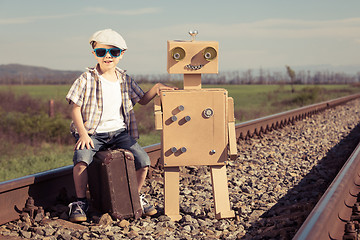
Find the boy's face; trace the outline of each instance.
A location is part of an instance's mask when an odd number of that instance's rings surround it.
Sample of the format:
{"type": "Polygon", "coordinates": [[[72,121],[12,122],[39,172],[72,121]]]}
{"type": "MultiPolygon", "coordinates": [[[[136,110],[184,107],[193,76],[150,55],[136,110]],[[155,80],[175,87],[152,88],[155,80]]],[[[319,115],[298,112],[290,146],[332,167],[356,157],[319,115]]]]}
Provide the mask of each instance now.
{"type": "MultiPolygon", "coordinates": [[[[122,57],[124,53],[124,51],[121,51],[121,53],[119,57],[112,57],[108,51],[104,57],[98,57],[93,50],[93,52],[92,52],[95,58],[98,62],[100,66],[100,69],[104,72],[115,68],[119,62],[122,57]]],[[[102,48],[109,49],[114,48],[114,46],[101,44],[100,43],[96,43],[95,48],[102,48]]]]}

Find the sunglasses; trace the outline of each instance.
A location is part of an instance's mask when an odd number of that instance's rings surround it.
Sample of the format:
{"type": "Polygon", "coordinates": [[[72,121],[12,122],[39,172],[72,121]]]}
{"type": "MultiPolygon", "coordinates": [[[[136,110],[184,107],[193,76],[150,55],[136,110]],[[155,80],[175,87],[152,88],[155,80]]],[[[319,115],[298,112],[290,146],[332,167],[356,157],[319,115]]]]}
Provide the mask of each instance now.
{"type": "Polygon", "coordinates": [[[105,57],[108,52],[109,52],[110,55],[115,58],[120,56],[120,55],[122,51],[120,48],[112,48],[108,49],[104,48],[98,48],[94,49],[94,51],[97,57],[105,57]]]}

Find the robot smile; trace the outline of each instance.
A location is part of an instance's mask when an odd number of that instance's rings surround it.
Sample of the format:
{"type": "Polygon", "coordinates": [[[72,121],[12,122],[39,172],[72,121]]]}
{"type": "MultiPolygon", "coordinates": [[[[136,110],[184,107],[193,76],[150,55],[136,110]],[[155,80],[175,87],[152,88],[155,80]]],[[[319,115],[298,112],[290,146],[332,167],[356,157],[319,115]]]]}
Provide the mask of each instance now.
{"type": "Polygon", "coordinates": [[[184,67],[190,70],[197,70],[201,69],[204,65],[201,64],[197,66],[191,65],[193,64],[189,64],[184,67]]]}

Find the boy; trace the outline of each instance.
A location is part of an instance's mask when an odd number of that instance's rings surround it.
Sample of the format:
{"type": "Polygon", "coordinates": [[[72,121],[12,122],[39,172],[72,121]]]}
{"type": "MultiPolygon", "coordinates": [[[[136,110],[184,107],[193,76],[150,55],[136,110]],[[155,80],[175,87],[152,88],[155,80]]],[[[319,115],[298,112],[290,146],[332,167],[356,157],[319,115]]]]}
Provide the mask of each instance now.
{"type": "MultiPolygon", "coordinates": [[[[134,139],[138,138],[138,133],[133,110],[133,105],[137,102],[144,105],[151,101],[162,89],[175,89],[159,83],[155,84],[148,92],[144,93],[137,83],[126,74],[124,70],[119,69],[117,65],[122,58],[127,48],[125,41],[120,34],[110,29],[106,29],[94,33],[90,39],[90,43],[93,49],[93,54],[98,63],[95,68],[90,68],[77,79],[75,80],[66,97],[67,100],[72,106],[71,114],[72,118],[71,130],[76,139],[73,161],[74,162],[73,175],[77,200],[69,205],[70,209],[69,217],[70,221],[76,222],[87,221],[86,212],[88,208],[88,203],[86,197],[86,189],[88,181],[87,168],[97,151],[108,148],[122,148],[130,150],[133,154],[135,158],[136,175],[138,183],[138,190],[139,192],[144,183],[150,163],[150,159],[146,153],[138,144],[134,139]]],[[[144,195],[140,196],[144,215],[153,215],[157,212],[155,208],[146,201],[144,195]]]]}

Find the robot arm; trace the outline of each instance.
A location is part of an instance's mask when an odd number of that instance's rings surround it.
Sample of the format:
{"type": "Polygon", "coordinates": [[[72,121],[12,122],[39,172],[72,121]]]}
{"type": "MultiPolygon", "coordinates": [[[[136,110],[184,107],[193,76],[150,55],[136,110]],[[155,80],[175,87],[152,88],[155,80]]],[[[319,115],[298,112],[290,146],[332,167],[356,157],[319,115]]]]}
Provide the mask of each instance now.
{"type": "Polygon", "coordinates": [[[234,160],[235,159],[237,158],[237,145],[235,127],[234,106],[234,102],[232,97],[228,97],[228,134],[229,140],[228,138],[229,146],[229,151],[230,159],[234,160]]]}
{"type": "Polygon", "coordinates": [[[161,100],[159,96],[158,96],[154,98],[154,111],[155,125],[155,129],[157,130],[161,130],[163,129],[162,122],[162,113],[161,100]]]}

